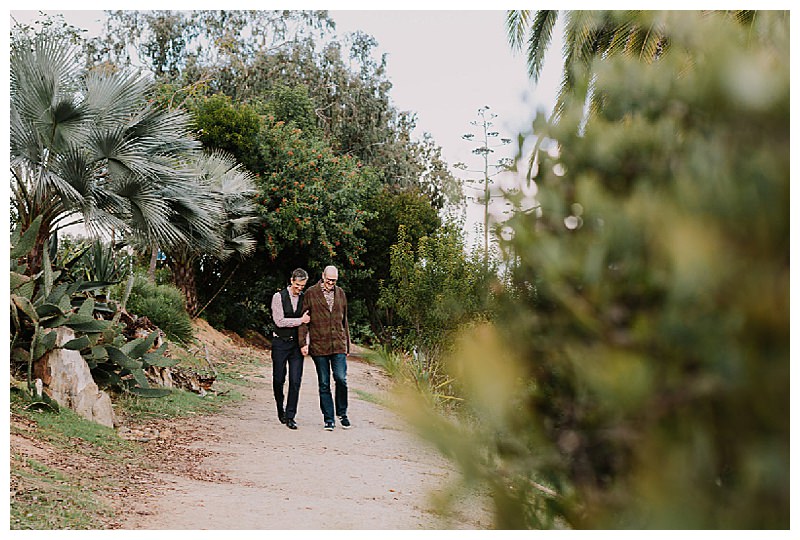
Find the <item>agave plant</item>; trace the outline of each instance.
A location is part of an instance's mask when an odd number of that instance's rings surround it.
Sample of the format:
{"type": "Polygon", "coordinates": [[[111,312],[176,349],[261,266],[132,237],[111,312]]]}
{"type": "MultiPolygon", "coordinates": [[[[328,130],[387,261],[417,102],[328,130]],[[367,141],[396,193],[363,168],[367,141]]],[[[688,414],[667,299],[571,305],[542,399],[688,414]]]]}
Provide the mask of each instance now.
{"type": "Polygon", "coordinates": [[[60,346],[65,349],[79,351],[86,361],[96,382],[105,387],[113,387],[143,396],[156,397],[170,394],[168,389],[150,387],[144,372],[150,366],[166,367],[174,365],[178,362],[165,356],[167,342],[152,350],[158,334],[156,330],[147,336],[128,341],[122,332],[123,326],[114,320],[106,320],[96,310],[97,305],[91,293],[106,285],[102,282],[73,281],[63,278],[61,272],[52,270],[47,249],[43,253],[42,271],[33,276],[25,276],[26,266],[17,264],[18,259],[30,250],[38,234],[43,219],[37,217],[23,235],[19,226],[11,236],[10,298],[12,327],[11,361],[26,365],[29,392],[35,391],[32,376],[34,363],[59,346],[57,342],[57,328],[62,327],[70,328],[76,337],[60,346]],[[38,280],[39,286],[33,287],[38,280]]]}

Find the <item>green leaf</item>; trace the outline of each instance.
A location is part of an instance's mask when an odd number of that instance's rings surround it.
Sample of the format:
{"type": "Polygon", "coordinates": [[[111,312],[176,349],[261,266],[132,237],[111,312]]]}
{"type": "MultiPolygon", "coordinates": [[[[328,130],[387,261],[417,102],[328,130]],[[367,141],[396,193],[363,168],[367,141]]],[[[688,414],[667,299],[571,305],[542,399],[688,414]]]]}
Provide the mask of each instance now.
{"type": "Polygon", "coordinates": [[[108,358],[109,356],[108,352],[104,346],[93,346],[91,349],[90,357],[95,360],[99,360],[108,358]]]}
{"type": "Polygon", "coordinates": [[[91,318],[94,311],[94,305],[95,303],[93,297],[88,297],[83,302],[77,313],[80,316],[90,317],[91,318]]]}
{"type": "Polygon", "coordinates": [[[66,342],[63,346],[64,349],[73,350],[80,350],[85,348],[89,346],[90,342],[89,337],[84,335],[66,342]]]}
{"type": "Polygon", "coordinates": [[[10,288],[12,292],[13,292],[20,287],[28,283],[32,282],[32,279],[28,276],[12,271],[10,274],[10,288]]]}
{"type": "Polygon", "coordinates": [[[75,330],[88,333],[95,332],[102,332],[111,326],[113,322],[95,319],[93,317],[80,314],[74,314],[63,324],[75,330]]]}
{"type": "Polygon", "coordinates": [[[131,387],[126,389],[131,393],[141,397],[150,398],[155,398],[164,397],[171,394],[173,392],[167,388],[147,388],[131,387]]]}
{"type": "MultiPolygon", "coordinates": [[[[43,218],[41,215],[34,220],[28,228],[21,236],[17,243],[13,245],[10,254],[10,259],[16,259],[24,256],[28,254],[34,246],[43,218]]],[[[17,232],[19,228],[15,232],[15,234],[20,234],[17,232]]]]}
{"type": "Polygon", "coordinates": [[[62,312],[66,314],[72,312],[72,308],[70,296],[65,294],[58,300],[58,306],[62,311],[62,312]]]}
{"type": "Polygon", "coordinates": [[[51,331],[44,334],[41,340],[42,345],[43,344],[47,351],[51,350],[55,347],[57,338],[57,331],[51,331]]]}
{"type": "Polygon", "coordinates": [[[44,355],[55,347],[57,335],[57,331],[43,332],[41,329],[35,333],[32,346],[32,358],[35,360],[41,359],[44,355]]]}
{"type": "Polygon", "coordinates": [[[126,355],[123,351],[116,347],[108,345],[106,348],[110,360],[123,368],[133,371],[142,368],[142,362],[132,359],[126,355]]]}
{"type": "Polygon", "coordinates": [[[152,352],[143,354],[142,359],[146,366],[165,367],[170,367],[178,364],[180,360],[163,356],[163,354],[167,348],[167,343],[163,343],[157,350],[152,352]]]}
{"type": "Polygon", "coordinates": [[[140,387],[145,388],[149,388],[150,386],[143,369],[139,368],[140,369],[136,369],[130,370],[136,382],[140,387]]]}
{"type": "Polygon", "coordinates": [[[65,324],[68,320],[68,318],[64,316],[55,316],[57,317],[43,319],[40,323],[41,327],[46,328],[56,328],[65,324]]]}
{"type": "Polygon", "coordinates": [[[46,303],[36,306],[36,312],[40,319],[56,316],[64,316],[65,314],[58,305],[51,304],[46,303]]]}
{"type": "MultiPolygon", "coordinates": [[[[62,300],[68,289],[71,283],[60,283],[53,288],[50,294],[46,298],[45,302],[51,304],[57,304],[63,306],[62,300]]],[[[71,308],[67,307],[67,311],[71,308]]],[[[64,308],[62,307],[62,311],[64,308]]]]}
{"type": "Polygon", "coordinates": [[[30,360],[30,354],[28,350],[18,347],[11,351],[11,360],[26,363],[30,360]]]}
{"type": "Polygon", "coordinates": [[[158,330],[152,332],[145,338],[138,338],[129,342],[121,348],[124,352],[133,358],[140,358],[144,354],[152,347],[155,340],[158,336],[158,330]]]}
{"type": "Polygon", "coordinates": [[[36,310],[31,302],[27,298],[12,294],[11,299],[14,304],[34,322],[39,322],[39,316],[36,310]]]}
{"type": "Polygon", "coordinates": [[[106,288],[117,284],[119,281],[86,281],[79,284],[78,291],[83,292],[92,291],[106,288]]]}
{"type": "Polygon", "coordinates": [[[114,370],[114,366],[108,363],[100,363],[94,368],[92,368],[92,377],[98,385],[113,386],[122,386],[123,382],[118,373],[114,370]]]}

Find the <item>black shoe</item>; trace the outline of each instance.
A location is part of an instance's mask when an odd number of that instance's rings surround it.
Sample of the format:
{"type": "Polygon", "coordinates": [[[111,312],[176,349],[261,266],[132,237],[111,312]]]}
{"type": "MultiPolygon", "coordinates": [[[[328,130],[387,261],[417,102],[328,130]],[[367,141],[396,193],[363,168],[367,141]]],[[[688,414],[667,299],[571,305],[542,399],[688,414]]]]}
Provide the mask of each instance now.
{"type": "Polygon", "coordinates": [[[334,429],[334,422],[332,421],[325,421],[324,425],[324,429],[328,431],[333,431],[334,429]]]}
{"type": "Polygon", "coordinates": [[[281,424],[286,424],[287,422],[287,420],[285,416],[285,413],[281,412],[279,412],[278,415],[279,420],[281,424]]]}
{"type": "Polygon", "coordinates": [[[344,416],[340,416],[339,418],[341,425],[344,429],[348,429],[351,427],[351,423],[346,415],[344,416]]]}
{"type": "Polygon", "coordinates": [[[286,422],[286,426],[290,429],[294,430],[298,429],[298,427],[294,419],[287,419],[286,422]]]}

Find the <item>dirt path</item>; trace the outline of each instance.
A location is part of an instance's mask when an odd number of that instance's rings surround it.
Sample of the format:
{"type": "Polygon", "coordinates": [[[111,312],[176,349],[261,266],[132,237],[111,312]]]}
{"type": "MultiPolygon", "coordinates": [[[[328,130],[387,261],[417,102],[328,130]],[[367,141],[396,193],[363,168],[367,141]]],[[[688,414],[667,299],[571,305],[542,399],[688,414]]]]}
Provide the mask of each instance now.
{"type": "Polygon", "coordinates": [[[249,397],[221,414],[202,418],[203,427],[216,435],[192,444],[208,454],[202,461],[203,468],[211,471],[209,482],[170,474],[161,479],[170,487],[160,491],[148,502],[146,512],[133,511],[122,525],[123,529],[226,530],[289,529],[317,530],[384,529],[485,529],[491,526],[490,516],[473,500],[446,520],[432,512],[429,497],[435,490],[443,488],[455,473],[455,469],[433,450],[414,437],[404,422],[392,412],[364,397],[386,395],[388,384],[384,374],[377,368],[351,357],[348,361],[348,381],[350,389],[349,415],[354,427],[346,431],[338,425],[333,432],[323,431],[313,362],[306,358],[297,417],[298,430],[290,430],[277,421],[271,388],[271,365],[260,368],[244,392],[249,397]]]}

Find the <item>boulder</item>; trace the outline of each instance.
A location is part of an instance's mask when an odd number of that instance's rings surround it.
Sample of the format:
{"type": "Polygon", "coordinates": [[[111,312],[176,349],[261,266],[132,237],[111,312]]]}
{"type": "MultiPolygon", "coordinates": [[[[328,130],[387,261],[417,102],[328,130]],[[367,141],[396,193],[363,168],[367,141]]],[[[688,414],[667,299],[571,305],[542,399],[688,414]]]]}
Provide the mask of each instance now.
{"type": "Polygon", "coordinates": [[[116,419],[110,397],[106,392],[100,390],[94,381],[87,363],[78,351],[59,348],[76,336],[69,327],[58,327],[57,332],[57,347],[49,352],[34,364],[34,376],[42,380],[44,392],[61,406],[71,409],[84,418],[109,427],[115,427],[116,419]]]}

